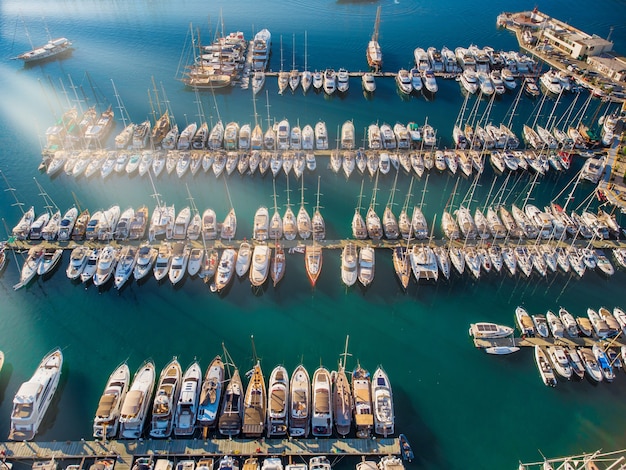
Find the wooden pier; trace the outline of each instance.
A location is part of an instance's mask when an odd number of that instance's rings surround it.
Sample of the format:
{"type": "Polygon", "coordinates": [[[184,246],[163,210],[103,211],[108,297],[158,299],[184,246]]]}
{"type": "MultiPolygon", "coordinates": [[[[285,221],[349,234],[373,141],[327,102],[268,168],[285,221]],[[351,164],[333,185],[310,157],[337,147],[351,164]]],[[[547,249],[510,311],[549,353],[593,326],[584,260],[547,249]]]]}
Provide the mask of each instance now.
{"type": "Polygon", "coordinates": [[[0,450],[9,462],[22,461],[48,460],[52,459],[80,461],[82,469],[87,469],[92,459],[105,458],[112,458],[116,460],[115,470],[130,470],[135,458],[145,456],[154,456],[154,458],[189,459],[209,456],[218,457],[224,455],[245,456],[283,456],[289,461],[307,459],[312,456],[325,455],[332,461],[337,461],[346,456],[357,457],[395,455],[400,455],[400,447],[398,438],[346,439],[258,439],[194,439],[190,440],[176,439],[159,440],[143,439],[128,441],[99,441],[87,440],[56,442],[8,442],[0,443],[0,450]]]}
{"type": "Polygon", "coordinates": [[[533,337],[510,337],[493,339],[473,338],[475,347],[483,349],[491,347],[513,346],[524,347],[533,347],[537,345],[544,347],[554,346],[571,347],[587,347],[591,348],[594,344],[600,341],[605,341],[610,343],[610,347],[618,349],[622,346],[626,345],[626,339],[622,338],[609,338],[603,340],[594,335],[591,337],[584,337],[572,338],[568,337],[558,338],[551,337],[545,338],[537,336],[533,337]]]}

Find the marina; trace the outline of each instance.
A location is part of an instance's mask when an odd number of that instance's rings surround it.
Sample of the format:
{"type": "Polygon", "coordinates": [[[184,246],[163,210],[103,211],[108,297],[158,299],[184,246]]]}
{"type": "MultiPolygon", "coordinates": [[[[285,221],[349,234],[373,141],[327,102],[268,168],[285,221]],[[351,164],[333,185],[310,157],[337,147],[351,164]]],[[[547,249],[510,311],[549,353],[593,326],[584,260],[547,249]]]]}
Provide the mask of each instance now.
{"type": "MultiPolygon", "coordinates": [[[[452,0],[436,5],[338,2],[320,5],[245,3],[207,7],[194,0],[187,5],[105,5],[90,1],[60,9],[57,1],[20,13],[31,30],[44,14],[52,32],[72,39],[72,53],[28,67],[10,60],[0,78],[7,91],[0,165],[7,180],[1,197],[7,242],[0,285],[6,299],[2,321],[6,359],[0,377],[0,433],[9,434],[11,399],[52,346],[63,346],[64,366],[58,390],[34,441],[6,444],[7,464],[49,464],[89,466],[101,457],[129,469],[204,468],[228,454],[243,470],[276,469],[288,463],[346,470],[361,460],[362,470],[400,468],[385,455],[410,455],[416,468],[504,468],[552,466],[582,466],[595,450],[623,448],[618,419],[624,412],[621,371],[610,385],[563,378],[554,366],[557,389],[547,388],[538,376],[532,350],[539,343],[549,364],[560,331],[545,309],[561,306],[584,319],[583,306],[620,305],[624,274],[624,216],[599,193],[615,202],[621,175],[619,138],[608,143],[621,103],[603,100],[598,90],[609,83],[584,59],[567,60],[590,74],[578,76],[556,55],[495,24],[497,15],[520,5],[482,5],[452,0]],[[251,364],[247,335],[254,334],[261,353],[267,397],[276,396],[273,437],[216,439],[220,426],[202,437],[187,439],[173,415],[185,416],[173,394],[167,410],[150,401],[142,439],[81,441],[95,430],[93,418],[106,382],[124,357],[134,370],[148,357],[156,364],[154,389],[169,394],[162,368],[176,355],[183,374],[196,360],[205,369],[216,356],[211,346],[226,342],[240,371],[242,408],[251,364]],[[281,381],[271,367],[279,363],[290,375],[304,362],[323,405],[323,364],[335,385],[338,348],[350,334],[352,354],[383,384],[375,365],[383,363],[393,385],[394,437],[385,439],[385,406],[359,422],[359,433],[378,437],[353,440],[354,424],[344,439],[325,438],[324,405],[314,427],[304,426],[309,438],[281,438],[289,420],[280,414],[281,381]],[[547,336],[480,340],[497,355],[518,347],[523,352],[494,358],[468,350],[467,325],[479,321],[512,326],[514,305],[545,314],[547,336]],[[509,74],[509,67],[476,72],[477,94],[467,94],[461,69],[474,59],[477,69],[491,47],[493,57],[532,57],[536,70],[509,74]],[[92,130],[65,134],[59,148],[49,147],[47,131],[75,106],[74,125],[95,118],[92,130]],[[236,75],[210,74],[229,59],[238,36],[256,53],[236,75]],[[568,149],[567,138],[550,149],[567,128],[593,131],[585,148],[568,149]],[[12,229],[32,205],[33,236],[12,239],[12,229]],[[571,72],[571,91],[547,91],[556,70],[571,72]],[[191,44],[208,46],[193,59],[181,60],[181,51],[191,44]],[[255,236],[258,209],[266,207],[266,235],[255,236]],[[86,270],[100,286],[65,279],[86,270]],[[116,147],[130,124],[141,128],[135,137],[116,147]],[[383,63],[365,52],[370,41],[378,42],[383,63]],[[272,146],[258,140],[260,131],[276,130],[272,146]],[[323,80],[336,72],[333,95],[324,91],[323,80]],[[84,235],[74,240],[68,227],[85,224],[84,235]],[[537,97],[532,96],[523,78],[536,79],[537,97]],[[319,121],[328,126],[324,137],[314,135],[319,121]],[[162,423],[174,438],[158,439],[162,423]],[[48,175],[56,155],[66,160],[48,175]],[[488,409],[498,410],[499,419],[484,419],[488,409]],[[27,458],[29,446],[42,457],[27,458]],[[281,95],[281,72],[288,78],[281,95]],[[454,50],[468,50],[459,61],[454,50]]],[[[565,13],[553,5],[539,5],[541,15],[562,19],[614,43],[614,51],[626,50],[622,28],[609,29],[624,7],[614,4],[590,8],[576,0],[565,13]]],[[[29,49],[19,25],[17,3],[8,1],[1,40],[12,56],[29,49]]],[[[571,338],[564,323],[563,344],[590,350],[598,336],[571,338]]],[[[186,389],[207,412],[215,389],[186,389]]],[[[345,398],[329,408],[345,424],[345,398]]],[[[250,417],[259,409],[252,399],[245,402],[250,417]]],[[[619,101],[619,88],[601,90],[619,101]]]]}

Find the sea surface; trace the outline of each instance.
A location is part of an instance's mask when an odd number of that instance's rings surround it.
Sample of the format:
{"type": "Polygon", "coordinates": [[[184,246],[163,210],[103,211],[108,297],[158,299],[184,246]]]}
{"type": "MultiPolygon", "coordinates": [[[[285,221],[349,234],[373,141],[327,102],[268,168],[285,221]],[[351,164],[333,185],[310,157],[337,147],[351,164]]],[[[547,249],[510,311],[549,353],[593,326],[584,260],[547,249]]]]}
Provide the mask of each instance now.
{"type": "MultiPolygon", "coordinates": [[[[55,274],[14,292],[23,255],[14,256],[0,278],[0,346],[7,358],[0,376],[0,439],[8,435],[12,397],[22,382],[28,379],[43,356],[57,345],[63,348],[65,359],[60,387],[40,429],[37,440],[74,440],[91,437],[92,418],[108,374],[123,360],[134,370],[148,357],[160,368],[176,355],[184,366],[197,358],[205,368],[224,345],[242,371],[253,366],[252,336],[266,376],[277,363],[291,371],[302,361],[311,372],[321,364],[334,370],[349,334],[348,371],[358,363],[372,371],[382,364],[393,384],[397,431],[407,435],[417,456],[409,469],[510,469],[525,461],[600,449],[609,450],[626,447],[626,374],[620,372],[612,385],[560,381],[555,390],[543,386],[529,349],[508,357],[491,357],[474,348],[467,333],[470,322],[491,321],[512,325],[516,305],[524,305],[532,314],[565,307],[576,315],[584,315],[587,307],[626,305],[623,271],[608,280],[588,272],[581,281],[562,274],[528,280],[491,274],[475,282],[466,276],[433,285],[412,284],[405,294],[394,277],[390,250],[376,252],[376,277],[369,289],[345,288],[340,280],[340,251],[325,251],[323,271],[315,289],[310,288],[301,254],[288,254],[286,275],[279,285],[253,293],[247,280],[236,280],[225,295],[215,295],[199,279],[186,279],[181,285],[157,284],[152,277],[140,285],[133,281],[120,291],[72,283],[65,276],[68,252],[55,274]]],[[[382,6],[379,40],[387,72],[411,65],[414,47],[492,46],[496,49],[517,50],[514,34],[495,28],[498,13],[531,9],[536,3],[519,2],[383,0],[376,2],[346,1],[227,1],[5,0],[0,4],[0,168],[6,180],[0,181],[0,215],[8,231],[22,215],[15,201],[41,212],[46,204],[37,182],[62,211],[75,204],[93,211],[118,204],[123,208],[147,204],[153,210],[155,189],[163,200],[181,210],[192,198],[201,211],[210,205],[222,219],[232,203],[238,214],[237,238],[252,237],[252,217],[259,205],[274,206],[271,177],[234,175],[216,180],[212,173],[181,179],[164,174],[151,184],[147,178],[118,176],[73,179],[62,174],[52,179],[38,171],[45,130],[69,105],[115,107],[118,133],[122,126],[113,84],[131,119],[138,122],[152,116],[152,109],[168,102],[179,125],[194,120],[255,122],[252,90],[231,89],[197,96],[176,79],[191,23],[207,39],[219,32],[243,31],[247,38],[264,27],[273,33],[271,70],[290,69],[294,61],[297,68],[365,70],[365,47],[372,33],[377,6],[382,6]],[[68,58],[28,67],[10,58],[46,40],[49,35],[70,37],[76,47],[68,58]]],[[[437,129],[441,148],[452,144],[451,131],[464,99],[456,81],[439,79],[439,91],[433,100],[418,96],[401,99],[391,78],[378,80],[374,97],[365,99],[358,79],[352,79],[347,96],[329,98],[313,92],[278,95],[276,80],[269,78],[255,103],[259,120],[286,118],[301,125],[325,119],[334,144],[338,127],[347,119],[353,119],[359,140],[369,122],[427,121],[437,129]]],[[[354,172],[349,180],[328,170],[320,159],[317,172],[304,176],[304,197],[310,211],[315,206],[318,180],[328,239],[348,238],[363,179],[363,206],[368,207],[375,194],[378,213],[392,200],[397,215],[405,202],[411,178],[400,172],[395,188],[392,174],[380,178],[376,194],[373,181],[354,172]]],[[[476,189],[470,207],[482,206],[498,197],[510,204],[528,199],[541,207],[555,198],[563,205],[582,161],[576,160],[568,174],[547,176],[533,184],[529,175],[506,179],[487,168],[476,189]]],[[[617,51],[626,52],[626,2],[615,0],[597,2],[560,0],[538,5],[539,9],[590,33],[611,37],[617,51]]],[[[438,221],[446,204],[459,207],[472,183],[462,177],[452,200],[457,177],[434,174],[413,183],[410,205],[421,204],[430,225],[437,217],[433,237],[442,238],[438,221]]],[[[299,207],[301,182],[290,176],[290,193],[283,173],[276,180],[277,202],[283,212],[288,199],[299,207]]],[[[512,122],[516,131],[536,117],[538,102],[522,98],[512,122]]],[[[510,93],[493,103],[492,120],[499,123],[511,108],[515,97],[510,93]]],[[[583,204],[594,188],[580,184],[572,194],[571,209],[583,204]]],[[[606,112],[606,105],[594,100],[583,115],[590,122],[606,112]]],[[[555,116],[562,116],[574,98],[571,94],[555,107],[555,116]]],[[[539,119],[547,119],[555,103],[547,99],[539,119]]],[[[351,468],[355,461],[342,460],[340,468],[351,468]]],[[[573,107],[580,109],[586,94],[573,107]]]]}

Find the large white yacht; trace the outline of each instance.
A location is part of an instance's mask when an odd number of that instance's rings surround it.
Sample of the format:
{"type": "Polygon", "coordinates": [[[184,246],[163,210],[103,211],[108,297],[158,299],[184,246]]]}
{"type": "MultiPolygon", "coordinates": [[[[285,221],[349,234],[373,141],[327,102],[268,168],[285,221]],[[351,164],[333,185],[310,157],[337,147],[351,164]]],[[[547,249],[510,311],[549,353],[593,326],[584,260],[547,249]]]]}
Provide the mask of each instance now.
{"type": "Polygon", "coordinates": [[[175,423],[174,432],[176,436],[191,436],[194,432],[202,378],[202,371],[198,363],[194,361],[187,369],[183,377],[182,387],[175,412],[174,425],[175,423]]]}
{"type": "Polygon", "coordinates": [[[325,367],[320,367],[315,372],[313,376],[312,391],[313,404],[312,409],[313,413],[311,423],[313,436],[328,436],[332,435],[332,425],[333,421],[332,416],[331,387],[331,377],[329,372],[325,367]]]}
{"type": "Polygon", "coordinates": [[[136,439],[141,436],[150,405],[153,391],[155,384],[155,365],[150,359],[142,364],[136,373],[129,391],[127,394],[123,403],[120,418],[120,438],[136,439]]]}
{"type": "Polygon", "coordinates": [[[299,365],[292,375],[290,383],[290,397],[289,401],[290,405],[289,427],[288,432],[291,437],[308,437],[309,432],[310,410],[311,402],[310,398],[311,392],[311,385],[309,375],[303,365],[299,365]]]}
{"type": "Polygon", "coordinates": [[[266,412],[266,425],[268,437],[284,435],[287,433],[288,424],[289,394],[289,376],[284,366],[280,365],[274,368],[270,376],[268,390],[268,402],[266,412]]]}
{"type": "Polygon", "coordinates": [[[391,386],[386,372],[379,366],[374,373],[371,384],[372,394],[372,398],[374,409],[374,429],[376,433],[385,437],[393,434],[395,421],[393,403],[393,398],[391,386]]]}
{"type": "Polygon", "coordinates": [[[61,350],[57,348],[43,358],[32,377],[20,386],[13,400],[13,409],[11,415],[11,423],[9,436],[10,440],[24,441],[33,439],[38,432],[38,428],[53,398],[60,379],[63,356],[61,350]]]}
{"type": "Polygon", "coordinates": [[[119,426],[119,419],[122,404],[129,388],[131,379],[128,365],[124,363],[116,368],[109,377],[102,395],[99,402],[94,421],[93,430],[93,436],[97,439],[116,437],[119,426]]]}

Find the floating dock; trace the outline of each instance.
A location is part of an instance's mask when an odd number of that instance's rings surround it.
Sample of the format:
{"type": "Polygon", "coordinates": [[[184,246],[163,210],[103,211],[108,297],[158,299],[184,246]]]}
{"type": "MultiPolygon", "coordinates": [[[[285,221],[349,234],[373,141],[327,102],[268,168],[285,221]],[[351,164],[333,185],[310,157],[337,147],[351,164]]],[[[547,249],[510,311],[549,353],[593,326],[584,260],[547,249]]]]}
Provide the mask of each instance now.
{"type": "Polygon", "coordinates": [[[148,456],[156,458],[180,458],[189,459],[209,456],[218,457],[224,455],[245,456],[277,456],[292,460],[307,459],[312,456],[325,455],[331,460],[337,461],[346,456],[355,457],[394,455],[400,455],[400,447],[398,438],[346,439],[260,439],[194,439],[190,440],[178,439],[156,440],[151,439],[100,441],[88,440],[56,442],[8,442],[0,443],[0,453],[4,453],[8,462],[40,460],[77,460],[83,462],[88,459],[105,458],[112,458],[116,460],[115,470],[131,470],[134,458],[148,456]]]}

